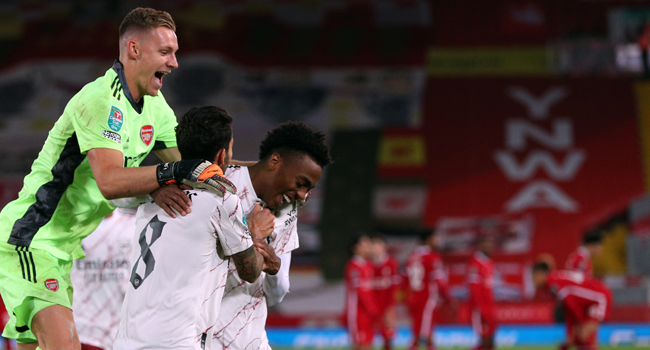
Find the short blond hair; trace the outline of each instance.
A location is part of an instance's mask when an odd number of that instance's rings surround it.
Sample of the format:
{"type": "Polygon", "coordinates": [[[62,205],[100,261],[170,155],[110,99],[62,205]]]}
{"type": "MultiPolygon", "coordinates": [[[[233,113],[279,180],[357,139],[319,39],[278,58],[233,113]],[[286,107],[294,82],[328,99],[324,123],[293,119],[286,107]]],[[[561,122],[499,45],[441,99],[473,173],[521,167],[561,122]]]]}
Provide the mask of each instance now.
{"type": "Polygon", "coordinates": [[[176,28],[175,24],[171,16],[168,12],[155,10],[156,9],[140,7],[136,8],[126,15],[119,27],[119,37],[122,38],[129,30],[146,30],[155,29],[159,27],[165,27],[169,28],[175,32],[176,28]]]}

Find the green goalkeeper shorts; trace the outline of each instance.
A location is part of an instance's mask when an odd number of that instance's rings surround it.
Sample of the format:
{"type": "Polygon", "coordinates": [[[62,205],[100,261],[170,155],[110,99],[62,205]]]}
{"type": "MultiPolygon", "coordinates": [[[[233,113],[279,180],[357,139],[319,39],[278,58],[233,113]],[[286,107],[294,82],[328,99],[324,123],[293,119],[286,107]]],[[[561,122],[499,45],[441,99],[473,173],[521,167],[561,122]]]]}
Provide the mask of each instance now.
{"type": "Polygon", "coordinates": [[[31,329],[32,319],[37,312],[53,305],[61,305],[71,309],[73,292],[70,276],[72,265],[71,261],[62,260],[55,257],[47,251],[4,244],[0,244],[0,294],[5,305],[10,318],[4,329],[2,336],[6,338],[15,339],[20,343],[28,343],[37,341],[31,329]]]}

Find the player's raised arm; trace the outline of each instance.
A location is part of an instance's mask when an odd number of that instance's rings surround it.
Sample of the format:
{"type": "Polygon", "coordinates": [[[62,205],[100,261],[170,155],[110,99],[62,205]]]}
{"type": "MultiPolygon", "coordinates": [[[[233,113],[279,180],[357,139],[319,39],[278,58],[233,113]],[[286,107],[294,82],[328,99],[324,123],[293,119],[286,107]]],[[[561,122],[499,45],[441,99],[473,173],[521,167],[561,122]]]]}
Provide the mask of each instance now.
{"type": "MultiPolygon", "coordinates": [[[[232,256],[236,266],[239,275],[241,279],[250,283],[255,282],[262,272],[264,261],[263,256],[259,253],[254,245],[247,249],[232,256]]],[[[261,240],[265,238],[273,232],[275,216],[271,214],[270,209],[264,209],[259,205],[255,205],[249,217],[249,228],[253,241],[261,240]]]]}

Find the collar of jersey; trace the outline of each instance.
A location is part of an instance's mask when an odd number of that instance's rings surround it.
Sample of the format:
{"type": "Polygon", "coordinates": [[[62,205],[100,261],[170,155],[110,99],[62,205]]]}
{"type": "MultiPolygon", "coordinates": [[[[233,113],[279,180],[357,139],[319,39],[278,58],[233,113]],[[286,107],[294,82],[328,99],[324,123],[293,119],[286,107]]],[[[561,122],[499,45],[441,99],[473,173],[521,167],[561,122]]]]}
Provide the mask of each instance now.
{"type": "Polygon", "coordinates": [[[122,63],[118,59],[113,63],[112,69],[117,73],[122,89],[124,95],[127,99],[131,105],[134,110],[139,114],[141,114],[143,109],[144,101],[144,96],[141,100],[140,103],[136,102],[133,98],[131,94],[125,77],[122,63]]]}

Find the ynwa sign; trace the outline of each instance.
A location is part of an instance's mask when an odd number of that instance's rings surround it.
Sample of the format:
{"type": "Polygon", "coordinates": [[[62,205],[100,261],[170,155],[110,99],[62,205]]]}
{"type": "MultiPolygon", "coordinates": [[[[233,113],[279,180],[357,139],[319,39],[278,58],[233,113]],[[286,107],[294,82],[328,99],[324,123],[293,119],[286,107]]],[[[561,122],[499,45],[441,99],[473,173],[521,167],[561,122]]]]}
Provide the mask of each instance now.
{"type": "Polygon", "coordinates": [[[580,234],[591,226],[624,209],[630,200],[644,192],[634,97],[631,82],[623,79],[531,79],[431,79],[426,87],[424,133],[427,137],[428,177],[429,193],[425,216],[426,224],[435,225],[453,219],[472,217],[493,217],[497,215],[532,215],[535,222],[530,254],[550,251],[562,264],[567,254],[577,246],[580,234]]]}

